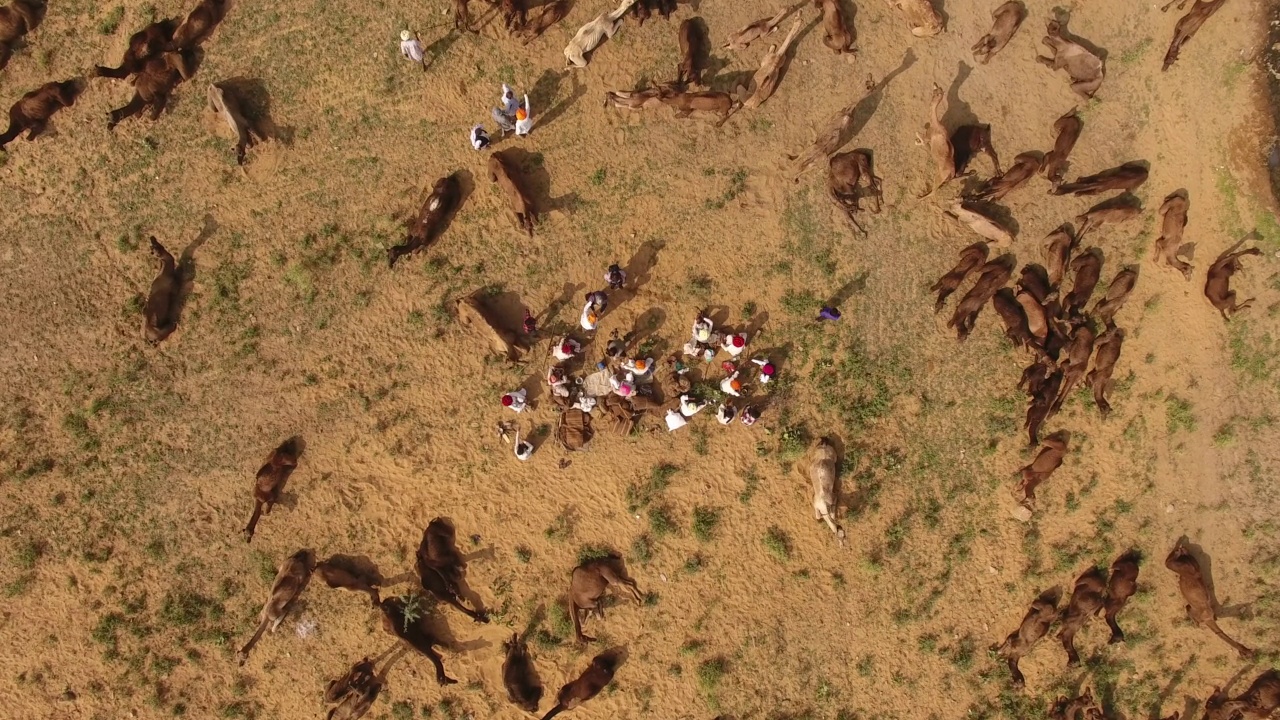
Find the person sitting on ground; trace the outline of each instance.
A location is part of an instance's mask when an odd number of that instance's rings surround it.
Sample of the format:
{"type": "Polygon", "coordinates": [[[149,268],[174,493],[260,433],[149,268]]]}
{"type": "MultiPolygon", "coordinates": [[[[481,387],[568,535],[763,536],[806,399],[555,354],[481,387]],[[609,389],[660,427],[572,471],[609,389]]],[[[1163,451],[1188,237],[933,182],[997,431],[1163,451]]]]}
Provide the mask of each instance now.
{"type": "Polygon", "coordinates": [[[501,402],[503,406],[517,413],[523,412],[527,406],[527,390],[523,388],[502,395],[501,402]]]}
{"type": "Polygon", "coordinates": [[[723,379],[720,384],[721,391],[729,395],[736,397],[741,397],[742,383],[738,380],[739,372],[735,370],[733,373],[723,379]]]}
{"type": "Polygon", "coordinates": [[[680,397],[680,411],[686,418],[691,417],[707,406],[708,402],[697,402],[691,395],[685,394],[680,397]]]}
{"type": "Polygon", "coordinates": [[[568,398],[570,394],[567,383],[567,378],[564,369],[558,366],[553,365],[548,370],[546,380],[553,396],[564,398],[568,398]]]}
{"type": "Polygon", "coordinates": [[[732,357],[736,358],[742,354],[745,350],[747,337],[745,333],[739,333],[735,334],[729,334],[725,336],[721,348],[732,357]]]}
{"type": "Polygon", "coordinates": [[[581,344],[571,337],[565,336],[552,345],[552,355],[559,361],[563,362],[571,359],[581,352],[581,344]]]}
{"type": "Polygon", "coordinates": [[[491,108],[491,116],[497,124],[503,138],[509,133],[514,132],[515,128],[515,120],[513,116],[505,114],[500,108],[491,108]]]}
{"type": "Polygon", "coordinates": [[[516,458],[522,461],[526,461],[530,459],[534,451],[534,447],[531,443],[521,440],[519,428],[516,429],[515,436],[514,451],[516,458]]]}
{"type": "Polygon", "coordinates": [[[762,384],[766,384],[773,380],[775,376],[776,370],[775,366],[765,358],[753,358],[751,362],[760,366],[760,377],[759,379],[762,384]]]}
{"type": "Polygon", "coordinates": [[[602,291],[594,291],[586,294],[585,298],[599,314],[603,314],[608,305],[608,297],[606,293],[602,291]]]}
{"type": "Polygon", "coordinates": [[[643,380],[651,376],[655,366],[652,358],[644,359],[626,359],[621,362],[621,368],[628,373],[643,380]]]}
{"type": "Polygon", "coordinates": [[[723,425],[730,425],[736,417],[737,411],[734,405],[728,401],[724,401],[717,407],[716,415],[718,422],[723,425]]]}
{"type": "Polygon", "coordinates": [[[522,323],[522,327],[525,334],[531,337],[536,337],[537,333],[537,324],[536,319],[528,309],[525,309],[522,323]]]}
{"type": "Polygon", "coordinates": [[[593,332],[596,328],[599,320],[599,316],[595,310],[592,303],[589,300],[584,306],[580,318],[580,325],[584,330],[593,332]]]}
{"type": "Polygon", "coordinates": [[[681,413],[674,409],[669,409],[665,416],[665,421],[669,431],[673,432],[678,429],[686,425],[687,421],[681,413]]]}
{"type": "Polygon", "coordinates": [[[400,46],[401,52],[404,57],[421,66],[424,71],[427,69],[423,48],[419,40],[408,30],[403,30],[400,34],[401,41],[400,46]]]}
{"type": "Polygon", "coordinates": [[[755,424],[759,417],[759,409],[754,406],[748,406],[742,410],[741,417],[742,424],[748,426],[755,424]]]}
{"type": "Polygon", "coordinates": [[[604,279],[608,283],[611,290],[617,290],[622,288],[626,281],[626,274],[619,264],[615,262],[609,266],[605,274],[604,279]]]}
{"type": "Polygon", "coordinates": [[[614,393],[624,398],[629,398],[635,394],[636,389],[634,376],[629,372],[624,375],[615,375],[611,376],[609,381],[614,393]]]}
{"type": "Polygon", "coordinates": [[[475,150],[480,151],[488,148],[491,144],[490,138],[482,124],[472,127],[470,135],[471,144],[475,150]]]}
{"type": "Polygon", "coordinates": [[[678,355],[673,354],[666,362],[670,375],[670,382],[675,394],[683,394],[688,392],[691,388],[691,383],[687,375],[690,368],[683,363],[678,355]]]}
{"type": "Polygon", "coordinates": [[[515,132],[518,137],[525,137],[530,134],[533,124],[533,120],[531,116],[531,110],[529,107],[528,95],[524,95],[524,106],[517,109],[515,113],[515,132]]]}
{"type": "Polygon", "coordinates": [[[620,338],[617,330],[613,330],[605,349],[605,354],[607,358],[616,360],[624,355],[627,345],[631,338],[630,332],[624,337],[620,338]]]}
{"type": "Polygon", "coordinates": [[[589,413],[593,411],[597,404],[597,399],[584,393],[579,395],[578,399],[570,406],[586,413],[589,413]]]}
{"type": "Polygon", "coordinates": [[[705,345],[711,343],[714,330],[714,325],[712,321],[703,315],[700,311],[697,315],[693,324],[692,331],[692,335],[693,339],[696,343],[705,345]]]}

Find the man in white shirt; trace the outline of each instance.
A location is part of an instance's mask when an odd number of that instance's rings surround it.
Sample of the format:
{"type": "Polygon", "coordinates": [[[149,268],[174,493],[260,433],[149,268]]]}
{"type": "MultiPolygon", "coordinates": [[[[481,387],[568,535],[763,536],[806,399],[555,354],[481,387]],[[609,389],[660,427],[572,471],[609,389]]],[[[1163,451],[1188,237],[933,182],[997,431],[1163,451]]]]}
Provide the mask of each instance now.
{"type": "Polygon", "coordinates": [[[554,344],[552,354],[559,361],[563,362],[572,359],[575,355],[581,351],[581,345],[574,339],[566,336],[562,338],[554,344]]]}
{"type": "Polygon", "coordinates": [[[517,459],[524,461],[529,460],[533,453],[534,447],[531,443],[521,440],[518,428],[515,434],[514,452],[517,459]]]}
{"type": "Polygon", "coordinates": [[[424,71],[427,69],[423,47],[418,39],[408,30],[403,30],[400,35],[401,40],[400,47],[403,56],[422,67],[424,71]]]}
{"type": "Polygon", "coordinates": [[[521,389],[504,394],[500,400],[503,406],[517,413],[523,412],[527,406],[527,390],[520,388],[521,389]]]}
{"type": "Polygon", "coordinates": [[[707,402],[697,403],[691,396],[686,394],[680,397],[680,411],[683,416],[687,418],[692,416],[700,411],[707,406],[707,402]]]}
{"type": "Polygon", "coordinates": [[[746,334],[744,333],[725,335],[722,349],[732,357],[736,358],[742,354],[745,350],[746,342],[746,334]]]}
{"type": "Polygon", "coordinates": [[[721,391],[729,395],[740,398],[742,385],[738,379],[739,373],[736,371],[729,376],[723,379],[720,385],[721,391]]]}
{"type": "Polygon", "coordinates": [[[519,108],[519,103],[515,96],[513,91],[505,82],[502,86],[502,92],[500,100],[502,112],[509,116],[514,116],[519,108]]]}
{"type": "Polygon", "coordinates": [[[736,409],[732,403],[725,401],[720,404],[717,409],[716,414],[718,422],[723,425],[727,425],[733,422],[737,413],[736,409]]]}
{"type": "Polygon", "coordinates": [[[470,135],[470,139],[474,149],[478,151],[488,148],[491,143],[489,136],[485,130],[483,125],[478,125],[472,128],[470,135]]]}
{"type": "Polygon", "coordinates": [[[524,106],[517,109],[515,113],[516,122],[515,125],[515,132],[518,137],[523,137],[529,135],[533,126],[533,122],[527,94],[524,97],[524,106]]]}
{"type": "Polygon", "coordinates": [[[587,331],[595,331],[599,318],[594,308],[594,304],[589,301],[584,305],[580,318],[580,326],[587,331]]]}

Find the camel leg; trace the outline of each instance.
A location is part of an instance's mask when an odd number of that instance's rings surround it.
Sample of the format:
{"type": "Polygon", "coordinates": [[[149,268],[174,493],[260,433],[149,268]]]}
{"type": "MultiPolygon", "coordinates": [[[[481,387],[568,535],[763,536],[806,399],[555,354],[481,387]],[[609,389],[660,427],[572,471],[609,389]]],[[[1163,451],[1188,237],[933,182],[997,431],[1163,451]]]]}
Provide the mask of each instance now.
{"type": "Polygon", "coordinates": [[[128,104],[109,113],[108,130],[113,130],[118,123],[123,120],[138,114],[146,107],[147,103],[136,92],[128,104]]]}
{"type": "Polygon", "coordinates": [[[94,69],[95,76],[117,79],[123,79],[129,76],[129,71],[122,65],[116,68],[112,68],[96,65],[94,69]]]}
{"type": "Polygon", "coordinates": [[[1211,620],[1205,625],[1215,634],[1237,651],[1242,659],[1249,659],[1253,657],[1254,651],[1235,640],[1222,631],[1215,621],[1211,620]]]}
{"type": "Polygon", "coordinates": [[[456,596],[451,596],[443,598],[446,602],[459,610],[476,622],[483,623],[488,622],[488,618],[483,612],[471,610],[462,605],[456,596]]]}
{"type": "Polygon", "coordinates": [[[247,660],[249,653],[259,640],[266,630],[271,619],[263,617],[253,636],[249,640],[239,651],[237,655],[239,665],[243,666],[247,660]]]}
{"type": "Polygon", "coordinates": [[[251,541],[262,513],[264,505],[260,502],[255,502],[255,507],[246,527],[244,528],[243,533],[247,542],[251,541]]]}
{"type": "Polygon", "coordinates": [[[432,663],[435,668],[436,672],[437,683],[442,686],[458,683],[457,681],[447,676],[444,669],[442,656],[432,647],[428,646],[424,653],[432,663]]]}
{"type": "Polygon", "coordinates": [[[17,138],[24,128],[22,124],[11,121],[9,128],[0,136],[0,150],[7,144],[17,138]]]}
{"type": "Polygon", "coordinates": [[[164,93],[157,96],[151,104],[151,108],[150,119],[153,121],[158,121],[167,104],[168,94],[164,93]]]}
{"type": "Polygon", "coordinates": [[[595,638],[587,636],[582,632],[581,621],[581,609],[571,601],[569,609],[573,621],[576,639],[580,642],[594,642],[595,638]]]}

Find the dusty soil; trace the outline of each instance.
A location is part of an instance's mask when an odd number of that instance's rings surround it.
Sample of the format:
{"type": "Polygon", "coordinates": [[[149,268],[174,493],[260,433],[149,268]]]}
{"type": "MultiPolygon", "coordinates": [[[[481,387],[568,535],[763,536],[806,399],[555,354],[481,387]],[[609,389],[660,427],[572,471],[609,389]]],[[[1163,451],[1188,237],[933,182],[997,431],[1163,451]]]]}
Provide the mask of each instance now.
{"type": "MultiPolygon", "coordinates": [[[[393,665],[372,717],[518,717],[501,689],[501,640],[527,628],[548,698],[592,656],[572,642],[561,602],[576,558],[606,548],[625,556],[647,602],[618,604],[587,630],[628,654],[614,684],[575,718],[1040,718],[1054,696],[1092,685],[1113,718],[1158,717],[1199,707],[1212,687],[1276,662],[1280,622],[1275,470],[1280,227],[1267,205],[1264,61],[1275,56],[1261,2],[1235,0],[1209,21],[1168,73],[1159,66],[1176,18],[1148,2],[1067,2],[1068,31],[1105,53],[1108,76],[1096,100],[1084,103],[1034,57],[1054,2],[1028,0],[1028,21],[992,64],[974,67],[968,48],[989,27],[987,4],[946,0],[947,33],[918,40],[883,2],[856,2],[857,56],[834,56],[808,26],[775,97],[721,126],[659,110],[630,114],[600,108],[601,93],[671,78],[677,62],[676,21],[629,22],[581,71],[564,71],[563,44],[607,3],[579,0],[564,23],[524,48],[487,24],[478,36],[445,36],[446,3],[236,2],[165,116],[105,130],[106,111],[128,101],[128,84],[98,78],[37,142],[14,142],[0,167],[0,316],[5,324],[0,359],[3,612],[0,616],[0,693],[12,718],[320,717],[324,683],[390,643],[363,597],[313,584],[300,611],[238,668],[233,652],[249,636],[277,564],[300,547],[369,557],[387,578],[386,595],[410,592],[413,549],[431,517],[452,517],[470,561],[468,582],[495,618],[482,627],[443,606],[433,611],[453,642],[444,662],[461,684],[441,690],[425,658],[409,656],[393,665]],[[934,169],[916,142],[934,81],[948,90],[947,126],[988,121],[1005,164],[1023,149],[1049,150],[1052,120],[1078,105],[1086,123],[1069,174],[1085,174],[1137,159],[1151,163],[1142,219],[1091,236],[1106,256],[1102,285],[1125,263],[1141,268],[1136,291],[1116,320],[1128,333],[1108,420],[1080,393],[1046,429],[1072,431],[1072,449],[1029,524],[1012,519],[1011,473],[1029,458],[1015,384],[1024,360],[1004,339],[989,308],[969,341],[958,345],[925,289],[974,238],[939,213],[962,184],[917,201],[934,169]],[[722,428],[707,416],[671,435],[652,417],[631,437],[602,433],[589,452],[567,454],[545,438],[556,416],[539,387],[546,341],[519,367],[496,362],[453,319],[453,298],[483,288],[507,321],[532,308],[546,333],[575,324],[579,301],[613,259],[647,269],[637,291],[615,300],[600,330],[640,330],[655,353],[678,347],[697,308],[758,332],[751,343],[782,367],[759,425],[722,428]],[[1015,627],[1032,598],[1131,547],[1144,552],[1139,594],[1121,617],[1130,642],[1110,647],[1097,619],[1076,638],[1086,663],[1073,671],[1051,637],[1023,662],[1028,689],[1017,693],[988,647],[1015,627]],[[858,97],[868,74],[885,85],[858,108],[853,146],[873,149],[887,204],[856,237],[829,203],[817,170],[792,183],[785,157],[803,150],[829,115],[858,97]],[[529,139],[498,144],[515,154],[546,217],[534,240],[519,234],[465,134],[496,102],[502,80],[529,94],[540,123],[529,139]],[[1227,632],[1263,652],[1263,666],[1247,667],[1206,631],[1189,625],[1163,555],[1184,534],[1204,549],[1227,632]],[[466,203],[439,244],[388,271],[384,258],[425,187],[454,170],[464,174],[466,203]],[[145,242],[153,234],[187,258],[188,284],[178,331],[157,348],[142,342],[140,304],[156,269],[145,242]],[[841,447],[845,550],[811,515],[809,489],[792,467],[807,441],[827,434],[841,447]],[[206,83],[238,78],[277,135],[236,167],[227,130],[205,107],[206,83]],[[1161,199],[1179,187],[1189,191],[1196,272],[1189,282],[1148,262],[1161,199]],[[265,452],[294,434],[307,444],[285,499],[244,544],[252,477],[265,452]],[[1255,305],[1227,325],[1202,296],[1206,268],[1218,253],[1248,234],[1263,250],[1233,282],[1255,305]],[[523,465],[497,437],[500,392],[524,384],[539,405],[519,420],[541,446],[523,465]],[[402,27],[417,29],[437,57],[426,74],[400,59],[395,42],[402,27]],[[821,299],[841,299],[843,324],[811,323],[821,299]]],[[[175,0],[146,7],[58,0],[0,77],[0,101],[119,57],[128,36],[151,16],[185,12],[175,0]]],[[[1008,197],[1020,262],[1039,260],[1041,239],[1092,201],[1048,196],[1040,178],[1008,197]]],[[[762,0],[700,3],[713,42],[775,8],[762,0]]],[[[764,47],[714,53],[710,85],[729,90],[752,74],[764,47]]]]}

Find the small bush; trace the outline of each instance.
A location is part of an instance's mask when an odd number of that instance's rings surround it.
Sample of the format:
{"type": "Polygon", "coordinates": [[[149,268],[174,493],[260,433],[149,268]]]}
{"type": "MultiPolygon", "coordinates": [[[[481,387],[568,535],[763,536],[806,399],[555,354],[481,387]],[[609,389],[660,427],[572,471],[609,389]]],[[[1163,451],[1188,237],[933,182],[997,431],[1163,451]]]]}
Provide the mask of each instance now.
{"type": "Polygon", "coordinates": [[[611,548],[605,546],[585,545],[578,550],[577,559],[579,565],[583,564],[592,560],[616,557],[617,553],[611,548]]]}
{"type": "Polygon", "coordinates": [[[654,536],[661,538],[676,532],[677,526],[668,509],[661,507],[652,507],[647,511],[649,527],[654,536]]]}
{"type": "Polygon", "coordinates": [[[714,509],[700,506],[693,509],[693,533],[696,538],[703,542],[707,542],[711,540],[715,530],[720,520],[720,512],[714,509]]]}
{"type": "Polygon", "coordinates": [[[124,13],[124,6],[118,6],[114,8],[100,21],[98,29],[102,35],[110,35],[115,33],[120,24],[123,19],[124,13]]]}
{"type": "Polygon", "coordinates": [[[515,548],[515,555],[518,561],[523,564],[527,564],[531,561],[532,555],[532,551],[528,548],[522,545],[515,548]]]}
{"type": "Polygon", "coordinates": [[[767,550],[777,558],[783,561],[789,560],[791,556],[791,548],[790,541],[785,532],[776,526],[771,526],[767,531],[763,539],[763,542],[767,550]]]}
{"type": "Polygon", "coordinates": [[[727,672],[727,662],[722,658],[714,658],[703,661],[698,667],[697,674],[699,687],[705,693],[713,693],[719,686],[727,672]]]}

